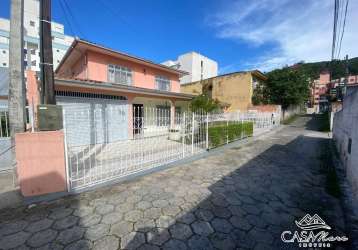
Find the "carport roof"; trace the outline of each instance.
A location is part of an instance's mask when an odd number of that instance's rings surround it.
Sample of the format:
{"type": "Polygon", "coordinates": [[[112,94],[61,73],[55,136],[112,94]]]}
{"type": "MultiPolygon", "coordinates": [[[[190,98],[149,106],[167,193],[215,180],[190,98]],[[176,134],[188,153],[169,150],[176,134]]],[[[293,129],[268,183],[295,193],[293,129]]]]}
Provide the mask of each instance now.
{"type": "Polygon", "coordinates": [[[55,86],[56,90],[65,88],[69,90],[72,89],[80,89],[80,91],[84,91],[87,89],[88,91],[109,92],[127,93],[134,94],[139,94],[148,96],[163,97],[175,98],[185,100],[190,100],[195,97],[195,95],[173,92],[165,91],[138,87],[120,84],[114,84],[106,82],[87,81],[83,80],[73,79],[67,79],[55,78],[55,86]]]}

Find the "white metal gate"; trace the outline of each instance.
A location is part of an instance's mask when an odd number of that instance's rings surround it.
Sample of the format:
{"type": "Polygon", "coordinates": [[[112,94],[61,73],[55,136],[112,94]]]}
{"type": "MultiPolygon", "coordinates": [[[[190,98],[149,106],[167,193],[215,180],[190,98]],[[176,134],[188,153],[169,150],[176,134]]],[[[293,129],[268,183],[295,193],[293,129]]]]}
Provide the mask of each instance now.
{"type": "Polygon", "coordinates": [[[109,116],[105,112],[100,116],[101,122],[97,121],[98,117],[95,114],[94,125],[103,124],[97,129],[89,129],[93,123],[87,114],[95,113],[90,105],[79,108],[68,108],[65,103],[64,114],[64,126],[66,146],[66,163],[68,175],[68,182],[69,190],[75,191],[151,169],[203,152],[207,149],[268,131],[278,125],[274,114],[268,113],[243,113],[237,112],[213,114],[209,114],[202,112],[183,112],[177,111],[173,115],[168,107],[145,108],[141,105],[134,105],[129,113],[113,113],[109,116]],[[112,130],[112,137],[104,138],[100,134],[105,127],[114,127],[118,128],[112,130]],[[80,134],[85,138],[77,139],[80,134]],[[123,118],[114,118],[113,114],[123,118]],[[70,111],[72,116],[67,116],[70,111]],[[124,121],[127,125],[121,125],[124,121]],[[87,138],[94,138],[93,141],[87,138]]]}
{"type": "MultiPolygon", "coordinates": [[[[143,106],[141,111],[133,110],[133,128],[129,127],[125,131],[127,135],[132,133],[132,138],[113,140],[96,141],[96,143],[88,143],[80,145],[67,142],[66,153],[66,158],[68,171],[69,189],[73,191],[78,190],[117,179],[129,175],[164,165],[205,151],[206,147],[205,126],[205,121],[206,115],[202,113],[190,113],[188,112],[177,114],[173,117],[168,109],[154,108],[143,108],[143,106]]],[[[72,136],[70,131],[79,129],[72,126],[84,126],[85,123],[82,119],[80,123],[75,122],[69,123],[65,122],[69,119],[65,119],[64,128],[66,141],[72,136]]],[[[72,116],[81,119],[83,110],[79,111],[71,110],[72,116]]],[[[124,132],[117,130],[118,134],[124,132]]],[[[65,108],[65,116],[68,111],[65,108]]],[[[105,120],[105,124],[110,123],[105,120]]]]}

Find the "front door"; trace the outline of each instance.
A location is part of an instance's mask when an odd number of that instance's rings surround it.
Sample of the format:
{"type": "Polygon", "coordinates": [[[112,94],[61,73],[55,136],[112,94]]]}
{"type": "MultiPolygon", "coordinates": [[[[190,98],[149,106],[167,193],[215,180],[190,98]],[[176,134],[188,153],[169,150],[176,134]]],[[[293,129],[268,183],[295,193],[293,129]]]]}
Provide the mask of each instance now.
{"type": "Polygon", "coordinates": [[[143,118],[144,120],[143,113],[143,104],[133,104],[133,134],[140,134],[142,133],[143,123],[143,118]]]}

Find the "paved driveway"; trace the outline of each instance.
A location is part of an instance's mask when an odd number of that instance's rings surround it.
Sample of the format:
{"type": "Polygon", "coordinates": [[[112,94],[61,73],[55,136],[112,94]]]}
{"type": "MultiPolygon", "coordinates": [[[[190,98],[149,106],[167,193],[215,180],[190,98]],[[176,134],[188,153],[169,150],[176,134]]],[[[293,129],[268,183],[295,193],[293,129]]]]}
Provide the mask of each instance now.
{"type": "Polygon", "coordinates": [[[344,224],[339,200],[328,194],[325,189],[326,176],[321,167],[320,154],[327,141],[326,135],[311,130],[315,124],[308,118],[301,118],[296,123],[277,132],[266,135],[247,144],[227,149],[203,159],[144,177],[137,180],[59,200],[55,202],[25,209],[2,210],[0,214],[0,248],[7,249],[11,248],[62,249],[160,249],[295,249],[298,245],[282,243],[281,232],[287,230],[297,230],[295,222],[307,214],[318,214],[332,229],[331,234],[344,235],[344,224]]]}

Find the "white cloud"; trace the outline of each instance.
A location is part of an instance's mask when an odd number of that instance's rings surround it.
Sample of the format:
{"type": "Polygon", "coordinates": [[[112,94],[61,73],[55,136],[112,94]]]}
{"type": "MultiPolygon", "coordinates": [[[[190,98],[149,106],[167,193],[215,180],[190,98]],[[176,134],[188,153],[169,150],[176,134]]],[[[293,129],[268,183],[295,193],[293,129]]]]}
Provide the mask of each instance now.
{"type": "MultiPolygon", "coordinates": [[[[243,41],[253,46],[262,46],[268,44],[274,45],[274,49],[270,51],[266,51],[260,56],[240,66],[244,67],[256,67],[262,70],[268,70],[303,60],[306,61],[312,61],[329,60],[331,55],[333,15],[333,1],[329,0],[301,0],[297,1],[287,0],[241,0],[237,1],[229,0],[224,0],[222,7],[215,13],[207,17],[208,24],[214,28],[218,37],[225,39],[231,39],[243,41]]],[[[341,59],[346,53],[352,57],[358,55],[358,33],[354,30],[355,26],[358,22],[358,15],[354,15],[358,10],[358,1],[350,1],[346,24],[345,32],[342,44],[341,59]]]]}

